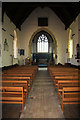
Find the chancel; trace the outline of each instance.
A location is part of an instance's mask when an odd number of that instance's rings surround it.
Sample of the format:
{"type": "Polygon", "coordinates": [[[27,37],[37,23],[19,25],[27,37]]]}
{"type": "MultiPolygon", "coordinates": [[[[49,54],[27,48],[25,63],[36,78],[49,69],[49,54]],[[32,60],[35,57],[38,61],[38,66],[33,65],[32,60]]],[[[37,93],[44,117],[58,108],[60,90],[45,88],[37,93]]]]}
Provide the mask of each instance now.
{"type": "Polygon", "coordinates": [[[2,2],[2,7],[1,26],[2,28],[0,30],[2,35],[0,36],[2,39],[0,42],[0,79],[1,77],[0,84],[0,96],[1,94],[0,101],[1,109],[2,113],[0,115],[2,119],[13,118],[21,119],[22,118],[55,118],[53,119],[59,118],[63,119],[68,118],[72,119],[75,118],[80,118],[80,112],[79,114],[80,108],[80,15],[79,2],[2,2]]]}

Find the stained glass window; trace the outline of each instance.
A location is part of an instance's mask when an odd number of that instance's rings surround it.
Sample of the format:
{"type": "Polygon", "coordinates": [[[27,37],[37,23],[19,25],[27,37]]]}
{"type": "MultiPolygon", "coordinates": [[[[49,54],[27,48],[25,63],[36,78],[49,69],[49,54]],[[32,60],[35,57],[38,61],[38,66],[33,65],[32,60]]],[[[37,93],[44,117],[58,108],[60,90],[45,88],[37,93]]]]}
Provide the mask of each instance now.
{"type": "Polygon", "coordinates": [[[48,40],[47,35],[46,37],[43,33],[41,36],[39,36],[37,43],[37,52],[41,52],[40,53],[44,52],[48,52],[48,40]]]}

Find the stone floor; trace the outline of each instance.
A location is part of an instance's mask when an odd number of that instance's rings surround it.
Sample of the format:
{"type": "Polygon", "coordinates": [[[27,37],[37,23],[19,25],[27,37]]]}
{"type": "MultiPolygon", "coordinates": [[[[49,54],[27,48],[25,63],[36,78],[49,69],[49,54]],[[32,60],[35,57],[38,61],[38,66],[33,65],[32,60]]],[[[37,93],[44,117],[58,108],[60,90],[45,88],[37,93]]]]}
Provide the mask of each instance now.
{"type": "Polygon", "coordinates": [[[24,111],[22,113],[20,117],[21,118],[64,118],[64,116],[62,112],[61,107],[58,100],[57,95],[54,88],[48,72],[47,70],[39,70],[35,80],[33,84],[32,88],[29,94],[29,97],[26,102],[26,106],[24,111]]]}

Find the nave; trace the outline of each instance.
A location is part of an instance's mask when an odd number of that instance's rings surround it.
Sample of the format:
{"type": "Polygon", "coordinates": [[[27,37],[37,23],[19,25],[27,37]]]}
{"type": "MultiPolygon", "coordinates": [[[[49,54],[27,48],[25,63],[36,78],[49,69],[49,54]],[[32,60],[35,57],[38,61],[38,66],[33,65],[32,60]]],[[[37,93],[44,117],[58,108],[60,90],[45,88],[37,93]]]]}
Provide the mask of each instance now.
{"type": "Polygon", "coordinates": [[[62,2],[48,2],[43,2],[0,2],[0,16],[1,20],[0,29],[0,83],[0,98],[0,106],[1,110],[0,113],[0,117],[4,119],[9,118],[39,118],[80,118],[80,112],[79,114],[80,108],[80,38],[80,15],[79,2],[66,2],[68,3],[62,2]],[[44,67],[45,69],[41,69],[44,67]],[[2,104],[2,109],[1,107],[2,104]]]}
{"type": "MultiPolygon", "coordinates": [[[[33,81],[33,85],[32,83],[31,89],[28,94],[28,98],[25,99],[25,103],[23,111],[22,109],[21,111],[22,107],[23,106],[16,104],[6,104],[8,105],[4,104],[3,105],[3,118],[19,118],[17,119],[22,118],[76,118],[80,117],[78,111],[79,113],[78,109],[79,105],[73,105],[75,104],[69,105],[64,105],[64,110],[62,113],[61,101],[62,100],[58,99],[57,93],[57,89],[56,91],[54,84],[53,86],[53,81],[52,81],[48,71],[47,68],[38,68],[38,69],[35,79],[33,81]]],[[[67,69],[64,67],[60,67],[60,69],[67,69]]],[[[77,69],[72,68],[70,69],[75,71],[77,69]]],[[[9,75],[11,74],[7,72],[7,75],[9,75]]],[[[58,69],[55,67],[53,67],[54,68],[56,68],[52,70],[58,69]]],[[[17,75],[18,76],[19,76],[18,72],[17,75]]],[[[69,67],[68,70],[69,72],[69,67]]],[[[75,73],[77,76],[76,72],[75,73]]],[[[72,77],[71,73],[70,74],[72,77]]],[[[52,67],[49,67],[51,68],[52,68],[52,67]]],[[[14,69],[16,69],[15,67],[14,69]]],[[[9,72],[11,72],[10,70],[9,72]]],[[[65,71],[64,73],[66,73],[65,71]]],[[[27,74],[28,76],[28,73],[27,74]]],[[[8,78],[9,80],[9,77],[8,78]]]]}
{"type": "Polygon", "coordinates": [[[26,102],[26,107],[22,114],[21,113],[21,118],[64,118],[64,116],[62,112],[61,108],[59,104],[59,102],[57,98],[57,95],[53,86],[53,84],[49,75],[48,71],[46,70],[39,70],[37,74],[36,78],[34,82],[31,90],[29,95],[29,99],[26,102]]]}

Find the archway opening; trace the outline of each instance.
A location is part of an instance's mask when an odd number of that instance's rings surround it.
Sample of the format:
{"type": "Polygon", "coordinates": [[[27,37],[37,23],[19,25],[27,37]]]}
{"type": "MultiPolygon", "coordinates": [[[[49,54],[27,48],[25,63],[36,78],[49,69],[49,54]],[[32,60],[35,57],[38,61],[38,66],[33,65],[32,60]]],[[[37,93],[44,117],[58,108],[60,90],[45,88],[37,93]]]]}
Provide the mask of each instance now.
{"type": "Polygon", "coordinates": [[[47,66],[51,63],[55,64],[54,55],[54,47],[55,49],[54,45],[54,41],[50,34],[47,32],[43,30],[42,30],[38,32],[37,32],[33,38],[31,45],[31,58],[32,64],[37,64],[39,66],[47,66]]]}

